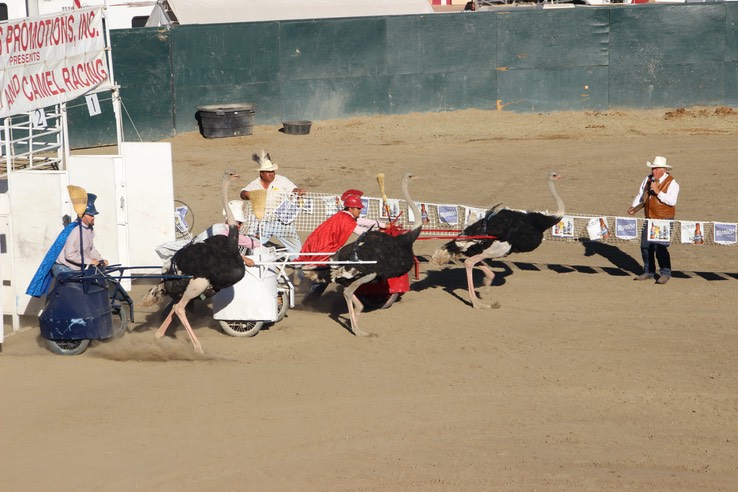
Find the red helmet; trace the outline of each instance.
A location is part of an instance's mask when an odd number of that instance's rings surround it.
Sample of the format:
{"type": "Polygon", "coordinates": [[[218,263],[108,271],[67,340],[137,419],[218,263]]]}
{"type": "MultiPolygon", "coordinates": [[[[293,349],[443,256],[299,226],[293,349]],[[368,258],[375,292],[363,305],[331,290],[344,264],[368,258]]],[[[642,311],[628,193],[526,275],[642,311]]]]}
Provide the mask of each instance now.
{"type": "Polygon", "coordinates": [[[363,207],[362,202],[359,196],[354,195],[350,195],[343,201],[344,207],[349,208],[361,208],[363,207]]]}
{"type": "Polygon", "coordinates": [[[349,197],[347,196],[354,195],[360,197],[364,194],[362,191],[355,189],[349,189],[344,192],[341,196],[341,200],[344,201],[349,197]]]}

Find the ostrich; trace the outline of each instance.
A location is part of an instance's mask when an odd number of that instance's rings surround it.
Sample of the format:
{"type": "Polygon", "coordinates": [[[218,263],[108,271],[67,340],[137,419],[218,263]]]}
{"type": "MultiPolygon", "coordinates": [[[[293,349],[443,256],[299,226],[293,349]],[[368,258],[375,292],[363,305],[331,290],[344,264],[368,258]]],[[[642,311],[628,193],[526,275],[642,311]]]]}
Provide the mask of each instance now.
{"type": "Polygon", "coordinates": [[[147,294],[143,301],[143,306],[149,306],[161,300],[165,294],[172,298],[172,308],[156,333],[156,338],[163,337],[175,313],[182,322],[197,352],[203,353],[202,347],[186,317],[185,308],[189,301],[201,295],[211,295],[221,289],[229,287],[238,282],[245,274],[245,267],[238,248],[238,228],[231,209],[228,205],[228,184],[240,177],[234,170],[226,170],[223,176],[221,189],[223,204],[229,228],[229,236],[219,235],[212,236],[199,243],[190,243],[177,251],[168,264],[164,264],[163,273],[167,275],[179,275],[191,277],[186,279],[172,279],[164,280],[147,294]]]}
{"type": "Polygon", "coordinates": [[[542,242],[544,232],[558,223],[565,213],[565,205],[555,189],[555,182],[562,177],[554,171],[548,174],[549,189],[557,204],[557,211],[553,214],[505,209],[495,211],[496,207],[488,211],[483,218],[466,228],[459,237],[438,249],[432,256],[432,262],[438,265],[442,265],[460,256],[466,256],[465,264],[470,300],[473,308],[489,308],[492,306],[481,303],[475,292],[473,280],[473,270],[476,265],[485,273],[484,286],[490,286],[495,275],[483,260],[504,257],[510,253],[529,252],[537,248],[542,242]],[[495,239],[464,239],[475,236],[491,236],[495,239]]]}
{"type": "Polygon", "coordinates": [[[413,212],[415,221],[412,229],[405,233],[395,236],[378,231],[370,230],[359,237],[355,242],[345,245],[335,254],[334,259],[341,261],[377,261],[374,263],[341,265],[330,269],[330,276],[324,270],[304,270],[305,277],[314,282],[334,282],[344,286],[343,294],[348,308],[352,332],[358,336],[368,336],[368,333],[358,329],[358,316],[362,311],[364,306],[354,294],[360,286],[376,279],[386,279],[405,275],[414,265],[413,244],[420,234],[422,225],[420,210],[409,194],[408,187],[410,182],[417,177],[408,173],[403,176],[401,183],[402,194],[413,212]]]}

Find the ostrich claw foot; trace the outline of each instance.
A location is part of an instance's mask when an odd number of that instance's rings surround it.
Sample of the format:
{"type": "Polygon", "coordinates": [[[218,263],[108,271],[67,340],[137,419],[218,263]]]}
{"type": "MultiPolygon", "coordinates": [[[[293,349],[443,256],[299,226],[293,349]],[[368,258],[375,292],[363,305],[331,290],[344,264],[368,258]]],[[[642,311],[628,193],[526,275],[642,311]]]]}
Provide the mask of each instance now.
{"type": "Polygon", "coordinates": [[[474,296],[471,300],[472,307],[476,309],[498,309],[502,306],[499,302],[495,302],[492,304],[486,304],[481,302],[481,299],[476,296],[474,296]]]}
{"type": "Polygon", "coordinates": [[[473,308],[478,309],[488,309],[492,306],[482,303],[480,298],[477,295],[475,291],[470,289],[469,293],[470,295],[470,301],[472,305],[473,308]]]}

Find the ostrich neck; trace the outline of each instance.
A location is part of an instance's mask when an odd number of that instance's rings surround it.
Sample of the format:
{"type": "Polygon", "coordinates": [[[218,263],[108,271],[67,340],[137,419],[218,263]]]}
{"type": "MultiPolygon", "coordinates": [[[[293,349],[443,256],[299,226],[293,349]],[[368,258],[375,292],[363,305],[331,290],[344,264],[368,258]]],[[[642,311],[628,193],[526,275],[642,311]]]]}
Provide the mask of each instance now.
{"type": "Polygon", "coordinates": [[[226,221],[229,226],[236,226],[236,221],[228,203],[228,192],[230,181],[230,179],[224,178],[221,185],[221,193],[223,205],[226,215],[226,221]]]}
{"type": "Polygon", "coordinates": [[[555,200],[557,205],[557,209],[554,215],[562,218],[565,214],[565,205],[563,201],[559,195],[556,189],[554,180],[549,180],[549,189],[552,195],[555,200]]]}
{"type": "Polygon", "coordinates": [[[409,179],[403,179],[401,185],[401,189],[403,196],[407,202],[410,209],[413,213],[414,218],[414,222],[413,229],[419,229],[422,225],[421,212],[415,201],[411,197],[409,193],[409,179]]]}

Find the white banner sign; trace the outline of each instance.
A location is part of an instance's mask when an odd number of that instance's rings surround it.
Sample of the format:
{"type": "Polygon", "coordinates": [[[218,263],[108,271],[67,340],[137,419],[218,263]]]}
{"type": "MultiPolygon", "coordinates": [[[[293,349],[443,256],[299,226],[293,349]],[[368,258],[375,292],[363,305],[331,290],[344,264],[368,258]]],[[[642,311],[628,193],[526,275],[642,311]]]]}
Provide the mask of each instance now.
{"type": "Polygon", "coordinates": [[[565,215],[560,222],[553,226],[552,231],[552,235],[555,237],[561,237],[574,238],[574,217],[565,215]]]}
{"type": "Polygon", "coordinates": [[[108,84],[109,72],[105,56],[105,39],[103,29],[103,17],[101,8],[70,10],[54,15],[37,18],[28,18],[0,24],[0,118],[35,110],[71,100],[108,84]]]}
{"type": "Polygon", "coordinates": [[[636,239],[638,236],[637,219],[635,218],[616,217],[615,220],[616,229],[615,230],[617,238],[622,239],[629,240],[636,239]]]}

